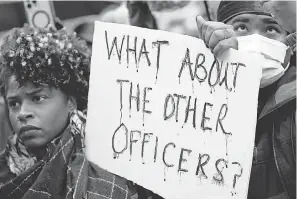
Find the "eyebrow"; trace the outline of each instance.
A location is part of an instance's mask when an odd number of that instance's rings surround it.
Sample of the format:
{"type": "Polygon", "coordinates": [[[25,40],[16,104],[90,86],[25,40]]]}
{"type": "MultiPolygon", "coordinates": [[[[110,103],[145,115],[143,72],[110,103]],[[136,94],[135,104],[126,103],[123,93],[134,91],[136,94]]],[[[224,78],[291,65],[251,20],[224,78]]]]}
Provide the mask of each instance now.
{"type": "Polygon", "coordinates": [[[6,96],[6,100],[13,100],[17,99],[17,96],[6,96]]]}
{"type": "MultiPolygon", "coordinates": [[[[26,92],[26,95],[30,95],[28,96],[36,94],[44,90],[44,88],[36,88],[38,89],[34,89],[30,91],[26,92]]],[[[9,100],[13,100],[19,98],[17,96],[11,95],[12,96],[7,95],[6,99],[9,100]]]]}
{"type": "Polygon", "coordinates": [[[44,90],[44,88],[36,88],[38,89],[34,89],[25,93],[28,95],[33,95],[38,93],[44,90]]]}
{"type": "Polygon", "coordinates": [[[261,20],[265,23],[272,24],[274,24],[279,25],[275,19],[271,18],[265,18],[261,20]]]}

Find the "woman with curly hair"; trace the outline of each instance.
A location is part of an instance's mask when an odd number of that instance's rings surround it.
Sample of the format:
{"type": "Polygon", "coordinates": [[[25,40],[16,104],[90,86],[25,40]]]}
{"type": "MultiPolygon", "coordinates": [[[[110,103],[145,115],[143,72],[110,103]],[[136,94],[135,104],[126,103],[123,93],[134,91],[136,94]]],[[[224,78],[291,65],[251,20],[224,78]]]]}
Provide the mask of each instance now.
{"type": "Polygon", "coordinates": [[[0,80],[1,90],[8,108],[9,119],[13,129],[13,135],[9,139],[5,151],[0,157],[0,198],[20,198],[24,199],[41,198],[75,198],[79,199],[88,198],[114,198],[119,199],[128,198],[130,194],[126,185],[126,181],[98,167],[86,159],[84,155],[84,132],[86,119],[85,117],[87,102],[90,68],[90,53],[85,42],[77,38],[75,34],[68,33],[64,30],[44,29],[36,29],[26,26],[11,30],[5,38],[0,50],[0,80]]]}

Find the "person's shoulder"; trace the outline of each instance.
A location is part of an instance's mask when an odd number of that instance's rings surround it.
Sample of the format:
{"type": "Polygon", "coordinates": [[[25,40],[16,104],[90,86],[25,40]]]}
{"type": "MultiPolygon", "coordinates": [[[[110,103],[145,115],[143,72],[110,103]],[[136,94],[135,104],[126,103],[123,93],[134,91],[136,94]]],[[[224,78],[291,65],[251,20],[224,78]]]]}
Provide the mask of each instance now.
{"type": "Polygon", "coordinates": [[[275,112],[275,110],[288,110],[291,112],[295,111],[294,106],[296,102],[296,67],[295,65],[291,65],[285,73],[275,84],[276,87],[275,90],[266,103],[260,114],[259,119],[263,118],[270,114],[275,112]]]}
{"type": "Polygon", "coordinates": [[[89,176],[92,178],[96,178],[104,180],[110,182],[114,181],[114,179],[117,179],[117,182],[121,184],[126,185],[127,180],[119,176],[115,175],[104,169],[103,169],[97,165],[90,161],[88,161],[89,165],[89,176]]]}
{"type": "Polygon", "coordinates": [[[279,80],[276,93],[275,94],[275,99],[277,102],[278,103],[284,102],[288,102],[292,100],[296,99],[296,65],[291,65],[285,73],[283,77],[279,80]]]}
{"type": "Polygon", "coordinates": [[[90,183],[94,185],[98,184],[98,186],[93,186],[98,188],[97,189],[99,190],[95,190],[99,192],[103,189],[107,189],[107,191],[110,187],[114,187],[114,191],[118,193],[115,194],[117,196],[116,199],[127,198],[124,196],[131,196],[132,193],[128,186],[127,181],[126,179],[116,175],[106,170],[101,168],[97,165],[93,163],[90,161],[88,161],[89,166],[88,171],[88,176],[90,183]]]}

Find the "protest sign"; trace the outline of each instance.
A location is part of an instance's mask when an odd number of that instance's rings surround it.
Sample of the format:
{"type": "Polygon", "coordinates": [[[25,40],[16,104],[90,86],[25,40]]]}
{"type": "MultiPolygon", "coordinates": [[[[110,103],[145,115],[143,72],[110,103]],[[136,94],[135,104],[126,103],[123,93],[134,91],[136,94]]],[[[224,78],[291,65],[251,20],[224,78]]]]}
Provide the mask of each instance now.
{"type": "Polygon", "coordinates": [[[168,199],[225,198],[246,198],[252,161],[256,122],[258,93],[261,76],[261,69],[256,55],[231,50],[220,59],[216,59],[213,55],[205,46],[202,40],[187,36],[162,31],[139,28],[124,25],[96,22],[93,42],[87,124],[86,131],[86,154],[88,159],[104,169],[134,182],[168,199]]]}

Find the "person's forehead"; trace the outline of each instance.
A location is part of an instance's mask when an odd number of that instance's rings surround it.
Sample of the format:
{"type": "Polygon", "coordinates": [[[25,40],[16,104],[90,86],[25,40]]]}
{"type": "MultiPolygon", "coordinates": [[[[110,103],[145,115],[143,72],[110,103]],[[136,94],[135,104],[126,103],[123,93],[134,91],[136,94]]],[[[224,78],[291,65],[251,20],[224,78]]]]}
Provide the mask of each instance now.
{"type": "Polygon", "coordinates": [[[273,17],[265,15],[257,14],[246,13],[244,14],[240,14],[236,16],[229,20],[227,24],[229,24],[237,22],[252,22],[256,20],[265,24],[277,24],[277,22],[273,17]]]}
{"type": "Polygon", "coordinates": [[[7,97],[12,96],[18,95],[24,93],[29,93],[46,90],[46,87],[38,87],[33,84],[33,82],[29,81],[25,82],[24,84],[20,86],[20,84],[16,81],[15,77],[10,77],[8,80],[6,91],[6,93],[7,97]]]}

